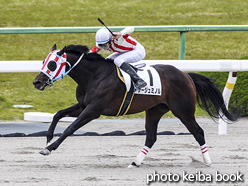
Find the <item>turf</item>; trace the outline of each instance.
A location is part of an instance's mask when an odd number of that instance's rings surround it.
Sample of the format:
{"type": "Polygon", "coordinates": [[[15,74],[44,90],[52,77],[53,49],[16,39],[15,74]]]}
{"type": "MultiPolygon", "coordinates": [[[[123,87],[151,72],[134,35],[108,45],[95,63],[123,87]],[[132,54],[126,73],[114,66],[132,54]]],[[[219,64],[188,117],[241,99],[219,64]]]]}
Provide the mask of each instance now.
{"type": "MultiPolygon", "coordinates": [[[[100,17],[108,26],[133,26],[156,25],[248,25],[247,16],[248,3],[244,0],[209,1],[203,0],[196,1],[194,0],[166,0],[168,1],[158,0],[150,1],[146,0],[108,1],[82,0],[60,1],[56,0],[50,1],[46,0],[42,1],[36,0],[6,0],[0,3],[0,27],[68,27],[91,26],[101,26],[96,18],[100,17]]],[[[33,87],[32,82],[37,73],[0,73],[0,120],[4,120],[23,119],[23,113],[29,111],[55,112],[63,108],[70,106],[76,102],[75,95],[75,90],[76,84],[68,77],[55,83],[54,87],[48,88],[43,92],[40,92],[33,87]],[[29,104],[34,106],[33,108],[25,109],[12,108],[14,104],[29,104]]],[[[20,34],[0,35],[0,48],[1,60],[43,60],[50,51],[55,42],[61,49],[64,45],[74,44],[80,44],[87,45],[90,49],[94,44],[94,33],[89,34],[20,34]]],[[[186,52],[186,59],[236,59],[247,58],[247,50],[248,46],[247,41],[248,32],[191,32],[187,33],[186,52]]],[[[135,38],[145,46],[147,55],[145,59],[178,59],[179,33],[164,33],[160,32],[154,33],[141,32],[132,34],[135,38]]],[[[203,111],[197,108],[197,115],[205,115],[203,111]]],[[[143,117],[145,113],[141,113],[130,117],[143,117]]],[[[101,55],[108,56],[107,52],[101,55]]]]}

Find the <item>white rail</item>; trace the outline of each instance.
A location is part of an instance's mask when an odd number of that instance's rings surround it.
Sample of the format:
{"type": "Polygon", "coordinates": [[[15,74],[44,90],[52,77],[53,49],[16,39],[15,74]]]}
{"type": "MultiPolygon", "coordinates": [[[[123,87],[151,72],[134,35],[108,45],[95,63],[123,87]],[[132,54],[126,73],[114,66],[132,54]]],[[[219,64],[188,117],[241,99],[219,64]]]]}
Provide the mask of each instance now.
{"type": "Polygon", "coordinates": [[[39,72],[42,66],[42,61],[0,61],[0,73],[7,73],[24,72],[39,72]]]}
{"type": "MultiPolygon", "coordinates": [[[[248,60],[144,60],[140,62],[138,63],[140,63],[144,62],[150,65],[158,64],[171,65],[172,65],[183,71],[187,71],[210,72],[229,72],[248,71],[248,60]]],[[[42,61],[0,61],[0,72],[39,72],[42,66],[42,61]]]]}

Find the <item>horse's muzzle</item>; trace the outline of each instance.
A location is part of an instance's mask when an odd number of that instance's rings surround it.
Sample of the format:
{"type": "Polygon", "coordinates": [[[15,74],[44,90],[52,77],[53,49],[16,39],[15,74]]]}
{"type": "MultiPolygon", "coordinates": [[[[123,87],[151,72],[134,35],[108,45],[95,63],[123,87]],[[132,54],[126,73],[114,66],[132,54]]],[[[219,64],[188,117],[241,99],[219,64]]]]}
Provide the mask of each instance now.
{"type": "Polygon", "coordinates": [[[39,80],[34,80],[33,83],[34,87],[39,90],[42,91],[44,90],[47,85],[47,82],[43,82],[39,80]]]}

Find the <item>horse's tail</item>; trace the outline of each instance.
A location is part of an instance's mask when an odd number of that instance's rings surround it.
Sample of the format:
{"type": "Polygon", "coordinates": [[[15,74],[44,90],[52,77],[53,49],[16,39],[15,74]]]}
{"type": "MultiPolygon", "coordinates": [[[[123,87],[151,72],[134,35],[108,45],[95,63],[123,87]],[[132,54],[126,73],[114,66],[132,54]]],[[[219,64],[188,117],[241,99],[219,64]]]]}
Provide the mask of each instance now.
{"type": "Polygon", "coordinates": [[[226,108],[222,94],[217,87],[212,81],[211,79],[202,75],[194,73],[188,73],[188,74],[192,79],[194,82],[196,88],[197,96],[197,101],[200,107],[207,111],[210,116],[214,120],[220,117],[222,119],[226,121],[235,121],[239,119],[241,114],[241,109],[239,108],[235,114],[229,112],[226,108]]]}

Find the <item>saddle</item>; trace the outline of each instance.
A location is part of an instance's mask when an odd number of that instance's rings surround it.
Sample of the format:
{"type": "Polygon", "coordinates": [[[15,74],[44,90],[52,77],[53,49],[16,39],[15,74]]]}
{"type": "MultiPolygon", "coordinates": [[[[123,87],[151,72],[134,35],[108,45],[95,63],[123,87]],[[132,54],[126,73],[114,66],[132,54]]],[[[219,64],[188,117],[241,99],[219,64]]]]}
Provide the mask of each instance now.
{"type": "Polygon", "coordinates": [[[147,86],[139,90],[136,90],[130,76],[125,72],[120,69],[116,66],[117,74],[120,80],[124,83],[126,87],[126,91],[124,96],[123,101],[118,112],[116,116],[121,116],[125,115],[128,111],[132,102],[134,95],[134,94],[151,95],[161,96],[162,93],[160,76],[159,75],[157,71],[152,67],[143,63],[134,66],[130,64],[138,74],[147,84],[147,86]]]}

